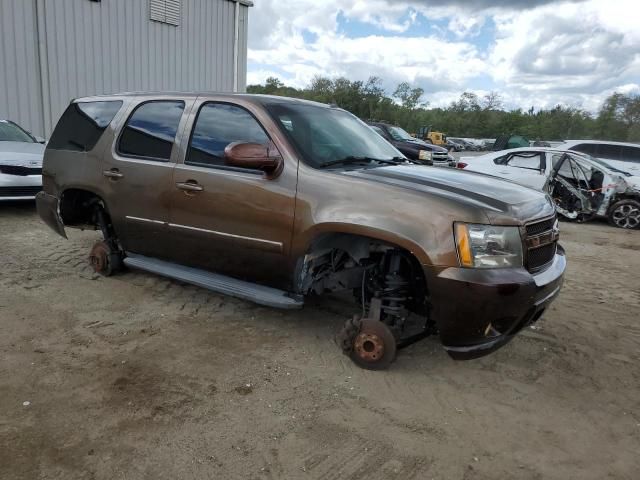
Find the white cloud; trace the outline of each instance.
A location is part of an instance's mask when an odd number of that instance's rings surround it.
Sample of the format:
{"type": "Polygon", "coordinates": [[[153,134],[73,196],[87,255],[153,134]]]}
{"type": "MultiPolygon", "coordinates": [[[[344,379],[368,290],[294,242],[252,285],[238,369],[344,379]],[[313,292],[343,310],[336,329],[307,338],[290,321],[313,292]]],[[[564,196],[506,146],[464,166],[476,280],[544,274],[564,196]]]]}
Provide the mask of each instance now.
{"type": "Polygon", "coordinates": [[[584,2],[530,2],[523,0],[483,0],[479,2],[444,0],[435,9],[432,2],[421,0],[357,0],[349,3],[332,0],[256,0],[256,7],[250,10],[249,83],[262,82],[267,76],[278,76],[287,83],[299,87],[306,86],[315,75],[365,80],[371,75],[382,76],[389,91],[402,80],[423,86],[432,105],[448,103],[465,90],[480,92],[494,88],[501,93],[507,106],[552,106],[559,103],[595,110],[608,93],[618,90],[637,91],[640,80],[640,29],[636,28],[638,8],[633,0],[591,0],[584,2]],[[352,38],[338,31],[338,18],[344,18],[349,32],[349,22],[357,21],[380,33],[352,38]],[[495,27],[495,37],[487,50],[473,44],[490,20],[495,27]],[[446,22],[446,31],[434,24],[423,25],[434,19],[446,22]],[[315,34],[313,43],[305,42],[305,31],[315,34]],[[407,36],[409,28],[414,35],[407,36]]]}

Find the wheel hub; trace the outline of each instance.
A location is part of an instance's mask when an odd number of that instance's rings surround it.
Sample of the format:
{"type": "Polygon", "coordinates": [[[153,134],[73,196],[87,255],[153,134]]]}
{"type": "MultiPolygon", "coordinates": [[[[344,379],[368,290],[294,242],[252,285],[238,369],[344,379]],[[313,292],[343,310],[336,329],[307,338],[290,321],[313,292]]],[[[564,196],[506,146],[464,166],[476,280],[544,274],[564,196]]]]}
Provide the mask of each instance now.
{"type": "Polygon", "coordinates": [[[109,260],[108,257],[108,252],[99,241],[92,249],[89,256],[89,260],[90,264],[96,273],[102,273],[107,269],[109,260]]]}
{"type": "Polygon", "coordinates": [[[381,358],[384,354],[385,349],[383,340],[378,335],[370,333],[364,333],[364,332],[357,335],[354,341],[354,347],[355,351],[359,357],[368,362],[375,361],[381,358]]]}

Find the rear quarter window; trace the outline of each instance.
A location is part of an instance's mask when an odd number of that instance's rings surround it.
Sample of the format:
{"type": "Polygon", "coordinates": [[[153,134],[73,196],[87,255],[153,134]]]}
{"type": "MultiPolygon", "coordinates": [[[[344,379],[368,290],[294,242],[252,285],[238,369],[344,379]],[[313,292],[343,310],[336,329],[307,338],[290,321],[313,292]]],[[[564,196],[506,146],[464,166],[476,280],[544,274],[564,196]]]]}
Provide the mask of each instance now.
{"type": "Polygon", "coordinates": [[[105,130],[122,106],[123,101],[76,102],[69,105],[59,120],[47,146],[47,149],[77,151],[89,151],[93,149],[105,130]]]}

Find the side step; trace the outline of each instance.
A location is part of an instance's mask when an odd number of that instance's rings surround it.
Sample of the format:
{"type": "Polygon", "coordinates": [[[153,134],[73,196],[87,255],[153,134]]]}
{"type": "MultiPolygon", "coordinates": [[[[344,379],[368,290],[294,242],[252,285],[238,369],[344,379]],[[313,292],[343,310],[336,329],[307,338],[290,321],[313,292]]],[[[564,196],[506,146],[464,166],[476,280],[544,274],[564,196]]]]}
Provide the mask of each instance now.
{"type": "Polygon", "coordinates": [[[285,309],[297,309],[303,306],[303,299],[290,297],[285,291],[259,285],[206,271],[136,254],[128,253],[123,263],[131,268],[142,270],[168,277],[224,294],[251,301],[255,303],[271,307],[285,309]]]}

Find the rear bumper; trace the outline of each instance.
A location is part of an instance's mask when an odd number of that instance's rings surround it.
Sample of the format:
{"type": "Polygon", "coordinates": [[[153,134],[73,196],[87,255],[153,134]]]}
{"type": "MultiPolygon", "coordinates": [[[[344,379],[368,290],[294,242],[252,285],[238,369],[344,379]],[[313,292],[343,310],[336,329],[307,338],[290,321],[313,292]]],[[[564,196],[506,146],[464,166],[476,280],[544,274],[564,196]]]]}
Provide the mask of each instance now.
{"type": "Polygon", "coordinates": [[[498,269],[488,270],[457,268],[446,268],[434,276],[430,276],[429,288],[433,307],[432,315],[437,324],[444,348],[453,358],[461,360],[475,358],[491,353],[509,342],[520,330],[538,320],[553,300],[559,293],[563,283],[566,260],[564,250],[559,245],[557,253],[550,267],[544,271],[534,275],[522,268],[516,269],[498,269]]]}
{"type": "Polygon", "coordinates": [[[67,237],[64,226],[59,213],[59,199],[56,197],[48,194],[41,190],[36,196],[36,205],[37,211],[41,219],[54,231],[66,239],[67,237]]]}

